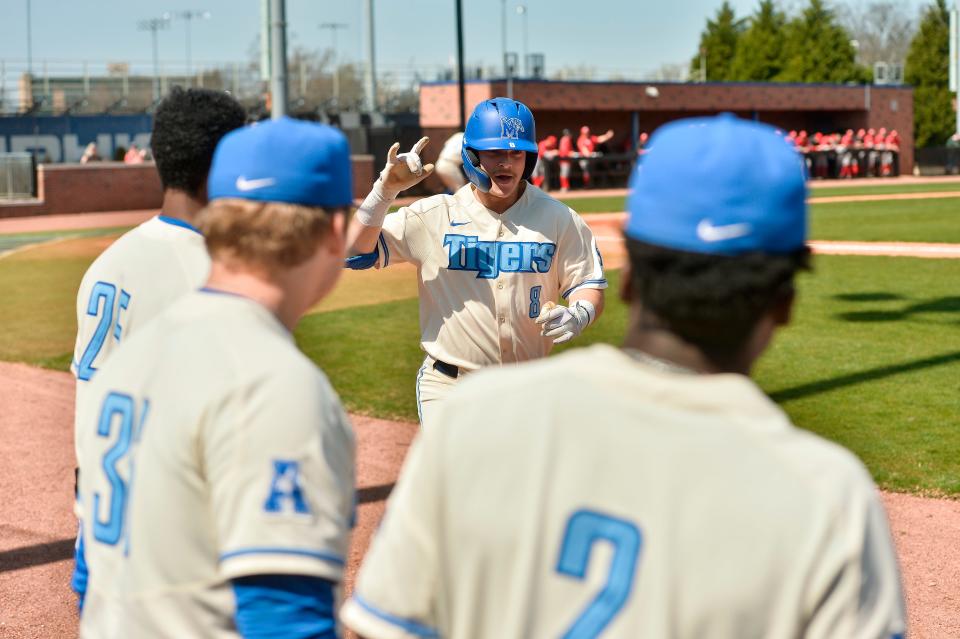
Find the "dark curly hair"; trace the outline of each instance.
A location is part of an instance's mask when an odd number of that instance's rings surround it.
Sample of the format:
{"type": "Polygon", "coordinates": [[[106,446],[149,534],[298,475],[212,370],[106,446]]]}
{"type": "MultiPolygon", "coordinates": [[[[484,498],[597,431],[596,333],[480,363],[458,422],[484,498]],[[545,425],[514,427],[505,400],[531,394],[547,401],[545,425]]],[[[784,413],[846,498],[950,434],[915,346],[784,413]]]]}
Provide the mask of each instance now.
{"type": "Polygon", "coordinates": [[[215,148],[220,139],[231,131],[244,125],[246,121],[246,112],[236,100],[225,92],[202,89],[186,89],[176,86],[162,101],[155,112],[151,142],[151,147],[163,188],[183,191],[192,196],[198,196],[207,178],[215,148]]]}
{"type": "Polygon", "coordinates": [[[671,332],[697,347],[711,360],[718,363],[729,363],[742,349],[763,314],[794,293],[793,281],[796,272],[810,269],[810,254],[807,248],[783,255],[752,253],[736,256],[710,255],[669,249],[626,238],[626,242],[631,266],[631,283],[633,297],[654,317],[645,316],[645,320],[671,332]]]}

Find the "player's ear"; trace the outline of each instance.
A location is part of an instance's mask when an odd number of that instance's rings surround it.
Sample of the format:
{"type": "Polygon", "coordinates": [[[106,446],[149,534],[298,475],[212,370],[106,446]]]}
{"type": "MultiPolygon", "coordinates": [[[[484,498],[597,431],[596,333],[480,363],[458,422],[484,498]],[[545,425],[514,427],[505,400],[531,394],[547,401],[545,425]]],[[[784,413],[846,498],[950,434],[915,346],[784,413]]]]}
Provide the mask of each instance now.
{"type": "Polygon", "coordinates": [[[621,269],[620,276],[619,290],[620,298],[622,301],[628,304],[632,303],[634,297],[632,283],[632,271],[631,266],[628,260],[621,269]]]}

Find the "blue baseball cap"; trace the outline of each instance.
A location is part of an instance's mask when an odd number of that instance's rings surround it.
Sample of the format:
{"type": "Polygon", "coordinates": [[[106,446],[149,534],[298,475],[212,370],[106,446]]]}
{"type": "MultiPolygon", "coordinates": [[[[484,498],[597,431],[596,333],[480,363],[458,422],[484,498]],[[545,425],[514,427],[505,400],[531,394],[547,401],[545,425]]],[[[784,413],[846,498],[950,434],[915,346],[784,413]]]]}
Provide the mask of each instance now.
{"type": "Polygon", "coordinates": [[[221,139],[215,151],[208,179],[208,199],[233,198],[271,202],[281,202],[314,207],[339,207],[352,205],[352,171],[349,147],[346,136],[331,126],[285,118],[259,123],[233,131],[221,139]]]}
{"type": "Polygon", "coordinates": [[[801,249],[806,241],[807,204],[806,169],[801,157],[773,127],[723,114],[718,116],[680,120],[663,126],[652,136],[648,152],[632,176],[625,233],[630,238],[676,250],[719,255],[738,255],[750,252],[785,254],[801,249]]]}

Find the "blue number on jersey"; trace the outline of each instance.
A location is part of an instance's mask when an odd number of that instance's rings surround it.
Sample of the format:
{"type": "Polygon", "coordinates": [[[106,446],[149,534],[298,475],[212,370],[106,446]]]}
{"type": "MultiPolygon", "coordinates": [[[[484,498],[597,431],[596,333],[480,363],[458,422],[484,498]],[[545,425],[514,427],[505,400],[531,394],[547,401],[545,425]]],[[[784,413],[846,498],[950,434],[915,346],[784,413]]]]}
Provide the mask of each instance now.
{"type": "Polygon", "coordinates": [[[116,296],[116,286],[99,280],[92,289],[86,313],[91,316],[101,315],[93,336],[83,353],[77,367],[77,378],[84,381],[91,379],[96,370],[92,365],[102,347],[112,321],[114,304],[116,296]]]}
{"type": "Polygon", "coordinates": [[[540,297],[541,297],[542,285],[532,286],[530,293],[530,302],[529,317],[534,319],[538,317],[540,313],[541,307],[540,297]]]}
{"type": "Polygon", "coordinates": [[[625,603],[631,591],[643,536],[637,526],[631,522],[588,510],[578,510],[568,520],[565,534],[556,569],[559,573],[580,580],[585,578],[593,545],[601,539],[613,545],[614,552],[606,584],[603,589],[561,637],[565,639],[583,639],[598,637],[625,603]]]}
{"type": "Polygon", "coordinates": [[[100,519],[100,507],[101,495],[97,492],[93,493],[94,539],[106,544],[114,545],[121,539],[128,495],[128,484],[121,475],[117,465],[127,455],[134,440],[138,440],[149,408],[149,402],[144,400],[138,427],[134,433],[135,407],[133,398],[126,394],[110,392],[104,401],[97,429],[98,436],[108,438],[115,434],[115,442],[105,453],[101,464],[110,486],[109,505],[105,522],[100,519]],[[119,427],[116,433],[112,432],[116,417],[119,421],[119,427]]]}
{"type": "Polygon", "coordinates": [[[98,281],[92,289],[87,308],[87,314],[95,317],[99,315],[100,319],[91,340],[77,364],[77,378],[83,381],[89,381],[97,369],[92,365],[102,348],[110,327],[113,323],[113,335],[118,342],[121,338],[122,328],[119,321],[122,312],[128,308],[132,296],[121,288],[115,323],[113,322],[114,314],[114,304],[117,298],[116,287],[112,284],[106,282],[98,281]]]}

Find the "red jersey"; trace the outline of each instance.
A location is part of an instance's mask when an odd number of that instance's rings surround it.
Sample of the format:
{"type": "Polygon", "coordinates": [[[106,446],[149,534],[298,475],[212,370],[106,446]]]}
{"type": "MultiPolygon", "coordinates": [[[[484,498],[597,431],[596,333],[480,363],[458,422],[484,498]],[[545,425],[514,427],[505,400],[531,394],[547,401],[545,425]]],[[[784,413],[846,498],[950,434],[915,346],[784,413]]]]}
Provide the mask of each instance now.
{"type": "Polygon", "coordinates": [[[569,157],[573,150],[573,142],[571,136],[565,136],[560,138],[559,145],[559,150],[558,155],[561,157],[569,157]]]}
{"type": "Polygon", "coordinates": [[[595,151],[598,138],[593,135],[585,136],[581,135],[577,141],[577,146],[578,150],[581,155],[590,155],[595,151]]]}
{"type": "Polygon", "coordinates": [[[557,148],[555,139],[547,138],[538,142],[538,157],[542,157],[545,152],[553,150],[557,148]]]}

